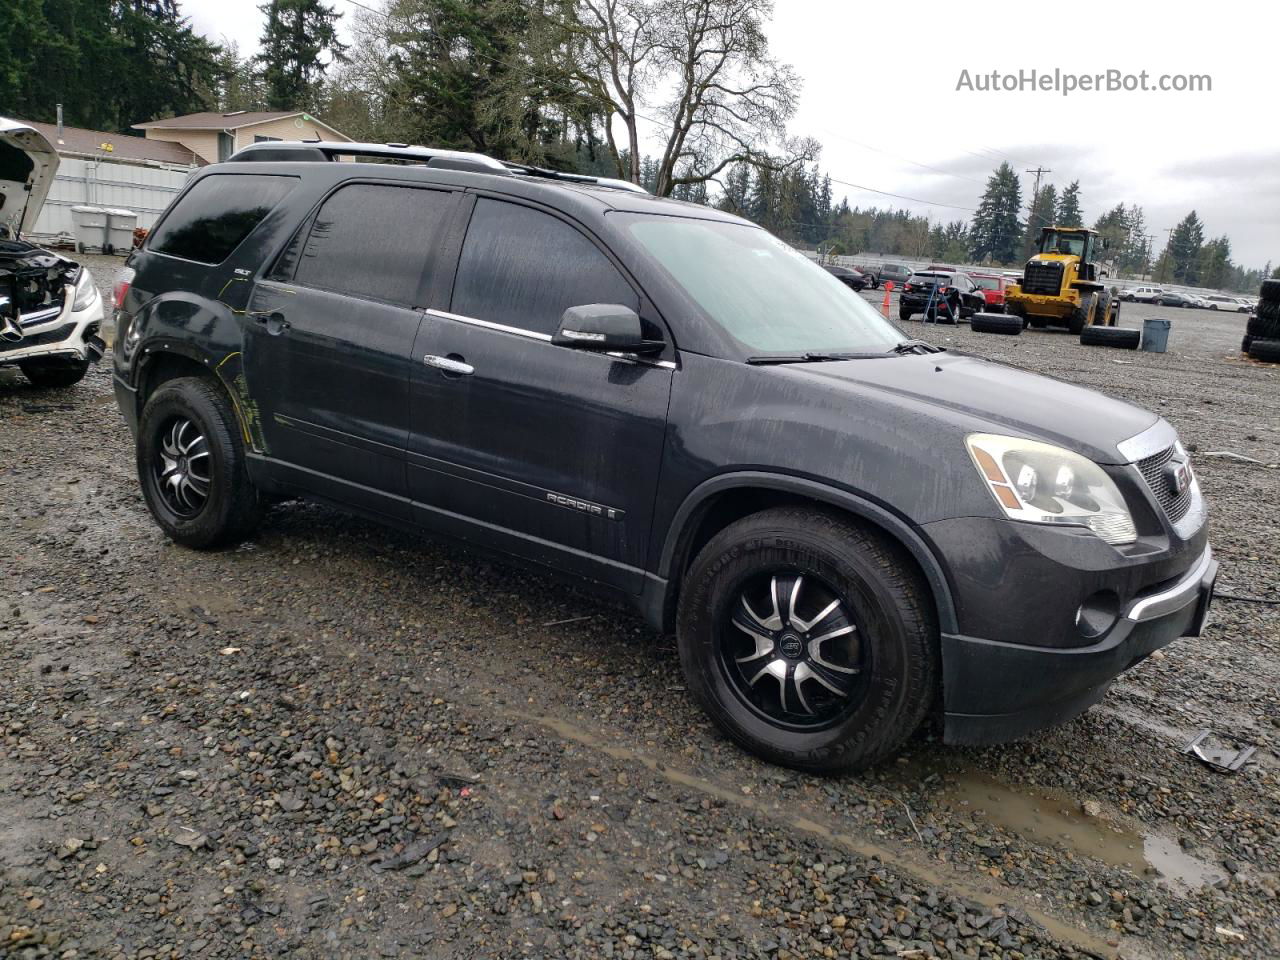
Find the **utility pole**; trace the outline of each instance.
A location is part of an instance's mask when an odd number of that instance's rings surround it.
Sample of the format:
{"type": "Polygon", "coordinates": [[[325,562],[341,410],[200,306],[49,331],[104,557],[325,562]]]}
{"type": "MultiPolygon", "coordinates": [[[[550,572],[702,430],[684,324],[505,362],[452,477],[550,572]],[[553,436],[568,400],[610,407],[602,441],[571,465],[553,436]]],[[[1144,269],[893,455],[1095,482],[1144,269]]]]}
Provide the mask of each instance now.
{"type": "Polygon", "coordinates": [[[1155,234],[1143,234],[1142,237],[1145,241],[1143,266],[1141,274],[1142,279],[1148,279],[1147,275],[1150,268],[1150,264],[1152,248],[1151,244],[1155,234]]]}
{"type": "Polygon", "coordinates": [[[1041,178],[1045,174],[1051,173],[1053,171],[1039,166],[1037,168],[1024,170],[1026,172],[1035,175],[1035,179],[1029,212],[1033,209],[1039,195],[1041,178]]]}

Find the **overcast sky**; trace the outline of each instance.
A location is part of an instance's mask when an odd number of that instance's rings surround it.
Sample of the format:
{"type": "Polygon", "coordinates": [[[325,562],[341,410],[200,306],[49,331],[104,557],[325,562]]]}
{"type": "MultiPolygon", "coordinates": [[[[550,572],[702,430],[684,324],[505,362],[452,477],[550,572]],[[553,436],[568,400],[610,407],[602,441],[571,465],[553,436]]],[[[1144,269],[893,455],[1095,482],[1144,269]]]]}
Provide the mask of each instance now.
{"type": "MultiPolygon", "coordinates": [[[[917,0],[903,6],[822,0],[778,0],[769,36],[774,55],[796,66],[806,84],[791,132],[815,137],[824,145],[820,165],[837,180],[932,203],[906,201],[836,183],[852,205],[899,205],[936,220],[969,219],[992,169],[1005,158],[1022,174],[1026,196],[1032,177],[1022,172],[1040,165],[1059,188],[1079,178],[1087,221],[1120,202],[1144,206],[1155,251],[1162,247],[1169,229],[1194,207],[1205,224],[1206,237],[1229,234],[1236,262],[1259,268],[1268,259],[1280,264],[1280,126],[1274,101],[1280,7],[1243,0],[1152,8],[1144,4],[957,3],[917,0]],[[981,92],[956,89],[964,69],[973,77],[996,70],[1006,74],[1032,70],[1081,74],[1148,71],[1152,85],[1164,74],[1209,74],[1210,92],[981,92]],[[1038,53],[1027,37],[1053,41],[1038,53]]],[[[196,29],[216,41],[235,40],[244,52],[255,51],[263,23],[258,0],[181,0],[196,29]]],[[[346,15],[358,11],[349,0],[329,0],[346,15]]]]}

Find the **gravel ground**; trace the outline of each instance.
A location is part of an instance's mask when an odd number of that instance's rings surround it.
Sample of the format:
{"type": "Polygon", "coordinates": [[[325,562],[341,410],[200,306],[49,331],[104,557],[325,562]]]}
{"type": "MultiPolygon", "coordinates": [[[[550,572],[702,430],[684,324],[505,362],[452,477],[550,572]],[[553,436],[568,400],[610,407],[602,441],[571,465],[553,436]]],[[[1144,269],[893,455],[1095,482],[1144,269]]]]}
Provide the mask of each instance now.
{"type": "MultiPolygon", "coordinates": [[[[1124,676],[1101,705],[1066,726],[1000,749],[947,749],[925,730],[898,761],[864,776],[818,780],[759,763],[720,738],[684,695],[674,647],[628,612],[547,579],[305,503],[279,506],[252,543],[210,555],[174,547],[150,520],[134,478],[131,447],[102,364],[74,389],[36,392],[14,371],[0,369],[0,665],[0,955],[22,957],[1082,957],[1274,957],[1280,954],[1280,663],[1277,607],[1222,599],[1205,637],[1181,640],[1124,676]],[[1204,727],[1258,744],[1258,754],[1240,773],[1223,777],[1179,753],[1180,743],[1204,727]]],[[[1280,542],[1280,373],[1237,354],[1244,318],[1175,311],[1171,352],[1161,355],[1082,347],[1069,335],[1031,331],[1015,339],[907,323],[915,335],[1107,391],[1162,412],[1191,446],[1209,502],[1223,594],[1275,598],[1280,542]]],[[[105,289],[119,261],[87,257],[105,289]]],[[[1121,325],[1137,325],[1144,308],[1125,306],[1121,325]]]]}

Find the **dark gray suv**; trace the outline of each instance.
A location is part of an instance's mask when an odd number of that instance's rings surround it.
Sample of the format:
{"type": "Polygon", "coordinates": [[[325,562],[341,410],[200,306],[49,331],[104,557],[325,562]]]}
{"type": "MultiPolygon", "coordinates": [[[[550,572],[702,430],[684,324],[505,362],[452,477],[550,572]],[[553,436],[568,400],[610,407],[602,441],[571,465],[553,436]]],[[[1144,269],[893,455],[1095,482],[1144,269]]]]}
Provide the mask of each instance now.
{"type": "Polygon", "coordinates": [[[138,476],[155,520],[178,543],[205,549],[245,538],[274,500],[312,497],[399,527],[416,526],[555,571],[632,601],[658,630],[675,631],[688,686],[725,733],[768,759],[817,772],[861,767],[890,755],[933,713],[951,743],[1001,742],[1074,715],[1102,697],[1115,675],[1204,623],[1215,574],[1201,493],[1172,427],[1154,414],[1075,386],[913,341],[818,266],[754,225],[706,207],[653,198],[630,185],[551,173],[471,155],[382,145],[259,144],[196,174],[130,262],[135,273],[116,313],[115,395],[135,435],[138,476]]]}

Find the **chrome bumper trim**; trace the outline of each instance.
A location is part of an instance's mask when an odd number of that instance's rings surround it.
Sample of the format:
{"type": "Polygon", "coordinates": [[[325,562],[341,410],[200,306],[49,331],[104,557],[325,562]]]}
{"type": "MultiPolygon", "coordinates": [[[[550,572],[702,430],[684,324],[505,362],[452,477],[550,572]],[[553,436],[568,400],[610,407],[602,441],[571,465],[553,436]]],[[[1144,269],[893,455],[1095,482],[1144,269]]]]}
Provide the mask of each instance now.
{"type": "Polygon", "coordinates": [[[1173,585],[1153,594],[1136,598],[1131,603],[1125,613],[1125,619],[1135,622],[1141,622],[1156,619],[1179,610],[1200,597],[1206,581],[1212,582],[1216,575],[1217,565],[1210,547],[1206,546],[1204,552],[1195,566],[1173,585]]]}

